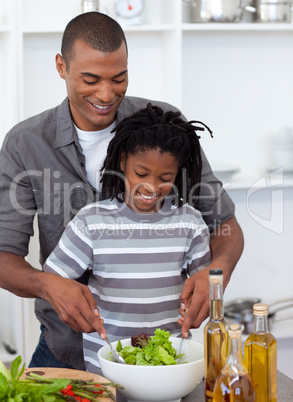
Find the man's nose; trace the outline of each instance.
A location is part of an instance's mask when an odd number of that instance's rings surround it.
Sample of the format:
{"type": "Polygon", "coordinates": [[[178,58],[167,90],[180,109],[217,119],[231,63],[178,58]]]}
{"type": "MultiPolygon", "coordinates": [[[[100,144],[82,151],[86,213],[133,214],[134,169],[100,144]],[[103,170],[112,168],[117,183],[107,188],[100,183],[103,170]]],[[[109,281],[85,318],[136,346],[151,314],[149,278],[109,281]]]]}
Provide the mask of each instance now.
{"type": "Polygon", "coordinates": [[[102,81],[97,92],[96,93],[96,97],[98,98],[105,103],[108,103],[112,101],[114,96],[114,92],[111,83],[107,81],[102,81]]]}

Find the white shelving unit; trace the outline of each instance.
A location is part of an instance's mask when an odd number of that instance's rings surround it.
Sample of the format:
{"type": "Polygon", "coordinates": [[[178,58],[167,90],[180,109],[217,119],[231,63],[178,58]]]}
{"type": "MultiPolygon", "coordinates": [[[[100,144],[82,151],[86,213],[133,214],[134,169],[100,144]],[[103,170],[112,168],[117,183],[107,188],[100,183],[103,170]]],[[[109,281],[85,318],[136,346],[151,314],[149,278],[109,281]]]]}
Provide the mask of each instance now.
{"type": "MultiPolygon", "coordinates": [[[[285,125],[293,126],[293,24],[222,23],[201,24],[187,23],[185,17],[186,9],[181,0],[145,0],[142,25],[124,27],[129,47],[129,85],[128,94],[166,101],[179,107],[188,119],[202,120],[211,127],[215,135],[213,140],[203,134],[202,143],[210,161],[218,164],[227,160],[233,165],[238,165],[244,174],[254,173],[266,166],[268,146],[266,136],[285,125]]],[[[68,21],[82,11],[81,0],[0,0],[0,144],[8,130],[19,121],[59,104],[66,96],[65,85],[58,75],[55,66],[55,56],[60,50],[62,33],[68,21]]],[[[4,350],[1,341],[10,343],[28,364],[39,334],[37,322],[34,318],[32,301],[21,299],[0,289],[0,304],[5,306],[4,316],[0,322],[0,359],[9,362],[15,357],[4,350]]],[[[38,242],[33,238],[28,259],[34,266],[38,265],[38,242]]],[[[113,0],[100,0],[101,10],[115,18],[113,0]]]]}

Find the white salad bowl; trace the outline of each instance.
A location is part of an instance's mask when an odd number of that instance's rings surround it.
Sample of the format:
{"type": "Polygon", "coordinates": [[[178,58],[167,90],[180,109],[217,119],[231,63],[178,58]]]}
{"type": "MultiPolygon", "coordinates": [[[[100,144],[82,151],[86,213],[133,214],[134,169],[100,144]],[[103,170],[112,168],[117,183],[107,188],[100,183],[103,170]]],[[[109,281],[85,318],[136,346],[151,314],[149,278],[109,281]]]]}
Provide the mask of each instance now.
{"type": "MultiPolygon", "coordinates": [[[[110,348],[107,344],[98,351],[98,357],[103,375],[113,382],[122,385],[125,389],[117,391],[126,397],[129,402],[178,402],[185,396],[192,392],[203,378],[204,372],[204,348],[203,344],[190,340],[184,340],[181,351],[184,355],[179,364],[163,366],[144,366],[113,363],[110,352],[110,348]]],[[[178,352],[181,339],[171,336],[169,339],[176,350],[178,352]]],[[[121,341],[123,347],[131,345],[131,339],[129,338],[121,341]]],[[[118,342],[113,342],[112,345],[115,350],[118,342]]]]}

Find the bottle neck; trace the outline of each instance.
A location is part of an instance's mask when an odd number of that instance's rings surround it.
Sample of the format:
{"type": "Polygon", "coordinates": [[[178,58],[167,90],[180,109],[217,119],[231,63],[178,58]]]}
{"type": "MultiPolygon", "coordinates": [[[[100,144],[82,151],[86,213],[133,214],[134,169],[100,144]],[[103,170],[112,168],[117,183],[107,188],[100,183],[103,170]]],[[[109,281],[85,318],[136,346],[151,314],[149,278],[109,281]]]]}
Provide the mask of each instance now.
{"type": "Polygon", "coordinates": [[[268,316],[266,315],[254,315],[254,327],[253,332],[256,333],[267,333],[268,331],[268,316]]]}
{"type": "Polygon", "coordinates": [[[228,351],[227,358],[224,369],[229,367],[229,369],[236,369],[243,374],[244,374],[248,373],[245,367],[242,353],[242,349],[241,336],[237,338],[228,338],[228,351]]]}
{"type": "Polygon", "coordinates": [[[210,317],[213,319],[223,319],[223,286],[221,282],[216,283],[210,282],[210,317]]]}

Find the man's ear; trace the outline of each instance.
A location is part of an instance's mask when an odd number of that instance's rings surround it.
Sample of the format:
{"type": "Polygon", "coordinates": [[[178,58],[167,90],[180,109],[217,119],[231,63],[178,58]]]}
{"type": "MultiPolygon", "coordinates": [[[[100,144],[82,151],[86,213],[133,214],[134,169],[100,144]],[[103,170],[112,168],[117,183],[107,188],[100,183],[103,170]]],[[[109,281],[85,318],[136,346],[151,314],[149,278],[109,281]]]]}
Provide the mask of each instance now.
{"type": "Polygon", "coordinates": [[[65,79],[66,67],[65,61],[64,61],[63,57],[59,54],[57,54],[55,58],[55,60],[56,68],[59,74],[62,79],[65,79]]]}
{"type": "Polygon", "coordinates": [[[126,160],[125,156],[125,152],[123,150],[121,153],[120,168],[123,173],[125,169],[125,158],[126,160]]]}

